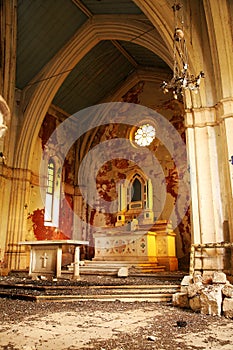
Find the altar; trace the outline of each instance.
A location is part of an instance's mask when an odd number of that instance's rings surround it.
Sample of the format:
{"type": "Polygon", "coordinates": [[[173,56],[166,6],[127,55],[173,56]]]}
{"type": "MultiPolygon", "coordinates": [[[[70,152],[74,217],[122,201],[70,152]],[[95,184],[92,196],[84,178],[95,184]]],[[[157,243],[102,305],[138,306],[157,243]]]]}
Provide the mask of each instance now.
{"type": "Polygon", "coordinates": [[[74,247],[74,260],[73,264],[74,268],[73,275],[74,280],[79,278],[79,268],[80,250],[80,246],[89,244],[89,241],[67,240],[42,240],[40,241],[29,241],[19,242],[19,245],[26,245],[30,246],[30,259],[29,274],[32,278],[36,278],[38,276],[44,276],[48,278],[57,277],[55,278],[60,278],[62,274],[62,251],[63,247],[74,247]]]}
{"type": "Polygon", "coordinates": [[[152,181],[149,177],[136,167],[133,167],[126,175],[126,181],[120,183],[118,187],[118,209],[116,215],[116,220],[114,226],[99,227],[93,234],[95,245],[95,252],[94,261],[118,261],[126,262],[128,267],[132,262],[132,266],[140,266],[157,264],[162,266],[168,271],[174,271],[178,269],[178,262],[176,255],[175,239],[176,235],[169,220],[157,220],[156,216],[159,212],[158,206],[160,202],[154,203],[155,196],[153,190],[152,181]],[[156,211],[152,210],[157,204],[156,211]]]}
{"type": "Polygon", "coordinates": [[[117,261],[132,262],[133,265],[142,265],[146,263],[157,263],[162,266],[165,266],[167,271],[176,271],[178,268],[178,261],[176,257],[175,240],[175,234],[169,222],[165,220],[162,220],[157,222],[153,225],[142,225],[137,229],[131,231],[124,228],[118,227],[112,231],[110,228],[104,228],[94,233],[95,243],[95,254],[94,261],[117,261]]]}

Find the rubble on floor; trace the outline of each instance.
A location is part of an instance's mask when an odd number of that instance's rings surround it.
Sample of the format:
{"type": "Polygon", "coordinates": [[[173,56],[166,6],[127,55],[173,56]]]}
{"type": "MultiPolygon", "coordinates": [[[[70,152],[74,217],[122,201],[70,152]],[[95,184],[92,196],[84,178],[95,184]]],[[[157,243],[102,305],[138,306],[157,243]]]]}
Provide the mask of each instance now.
{"type": "Polygon", "coordinates": [[[228,281],[225,273],[216,271],[216,272],[207,275],[207,274],[194,273],[193,277],[189,275],[184,277],[181,283],[181,291],[173,295],[173,305],[183,308],[187,308],[191,309],[195,312],[199,312],[206,315],[219,316],[223,315],[228,318],[233,318],[233,285],[228,281]]]}

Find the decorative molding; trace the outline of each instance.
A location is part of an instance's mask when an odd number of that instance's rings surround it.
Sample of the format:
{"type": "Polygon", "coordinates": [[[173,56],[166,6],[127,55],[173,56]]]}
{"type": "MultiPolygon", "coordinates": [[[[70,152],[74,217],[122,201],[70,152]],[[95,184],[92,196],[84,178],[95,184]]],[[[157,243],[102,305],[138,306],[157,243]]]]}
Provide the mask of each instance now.
{"type": "Polygon", "coordinates": [[[218,118],[220,119],[224,119],[233,117],[233,97],[229,97],[221,100],[217,103],[215,107],[217,112],[218,118]]]}
{"type": "Polygon", "coordinates": [[[219,120],[217,120],[216,113],[216,108],[214,107],[207,107],[205,108],[198,108],[186,109],[185,112],[185,120],[184,124],[186,129],[189,128],[199,128],[210,127],[214,127],[219,125],[219,120]]]}

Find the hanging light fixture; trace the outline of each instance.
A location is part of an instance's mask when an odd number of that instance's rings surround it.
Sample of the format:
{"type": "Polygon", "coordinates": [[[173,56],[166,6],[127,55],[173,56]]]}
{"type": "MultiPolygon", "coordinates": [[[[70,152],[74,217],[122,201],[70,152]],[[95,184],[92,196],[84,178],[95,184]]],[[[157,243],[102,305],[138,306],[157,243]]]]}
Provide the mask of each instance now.
{"type": "Polygon", "coordinates": [[[173,50],[173,57],[174,61],[173,68],[173,77],[169,82],[163,81],[161,87],[164,93],[172,91],[175,99],[179,97],[183,96],[183,92],[188,89],[197,93],[199,89],[201,78],[204,78],[204,72],[202,71],[196,76],[190,73],[189,69],[188,60],[188,54],[185,40],[183,24],[183,18],[181,22],[182,28],[178,27],[178,12],[182,7],[179,3],[175,3],[172,7],[174,15],[174,25],[173,50]]]}

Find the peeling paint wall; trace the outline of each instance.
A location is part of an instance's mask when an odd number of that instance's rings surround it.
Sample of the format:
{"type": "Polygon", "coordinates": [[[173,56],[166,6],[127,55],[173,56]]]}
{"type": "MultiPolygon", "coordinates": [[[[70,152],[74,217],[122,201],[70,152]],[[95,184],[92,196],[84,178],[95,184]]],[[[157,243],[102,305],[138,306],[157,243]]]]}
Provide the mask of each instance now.
{"type": "MultiPolygon", "coordinates": [[[[81,137],[77,142],[69,151],[64,162],[62,172],[62,188],[60,202],[59,223],[59,227],[50,227],[44,226],[44,206],[40,198],[38,175],[39,160],[45,148],[45,145],[53,131],[64,119],[60,113],[47,114],[42,125],[35,150],[34,169],[35,173],[34,184],[31,185],[31,200],[28,206],[28,238],[33,239],[67,239],[73,237],[74,227],[74,222],[73,213],[74,207],[76,174],[78,170],[77,157],[78,153],[80,162],[88,151],[101,142],[114,138],[125,138],[129,133],[129,126],[121,124],[112,124],[101,126],[81,137]],[[80,152],[81,147],[85,150],[84,154],[80,152]],[[67,202],[68,206],[63,205],[67,202]]],[[[155,97],[154,92],[158,87],[151,83],[146,82],[142,82],[131,89],[122,97],[122,101],[134,103],[145,103],[167,118],[179,132],[185,143],[185,132],[183,116],[184,112],[182,103],[175,100],[167,100],[160,91],[155,97]]],[[[105,163],[98,171],[96,181],[96,189],[100,197],[107,201],[111,202],[117,198],[117,182],[127,177],[127,174],[135,168],[136,164],[130,161],[126,159],[114,159],[105,163]]],[[[164,172],[167,191],[167,195],[165,205],[159,219],[168,219],[171,214],[178,192],[178,176],[176,168],[171,156],[164,145],[156,138],[153,143],[148,147],[158,160],[164,172]]],[[[188,210],[185,216],[177,228],[176,233],[177,257],[186,265],[188,261],[191,239],[190,210],[188,210]]],[[[94,208],[89,207],[83,201],[81,217],[87,222],[95,226],[114,226],[116,219],[116,214],[107,214],[99,212],[94,208]]],[[[91,228],[82,234],[82,239],[87,239],[93,243],[93,232],[91,228]]],[[[87,253],[89,258],[94,257],[94,250],[90,247],[87,253]]],[[[181,159],[184,156],[180,154],[181,159]]]]}

